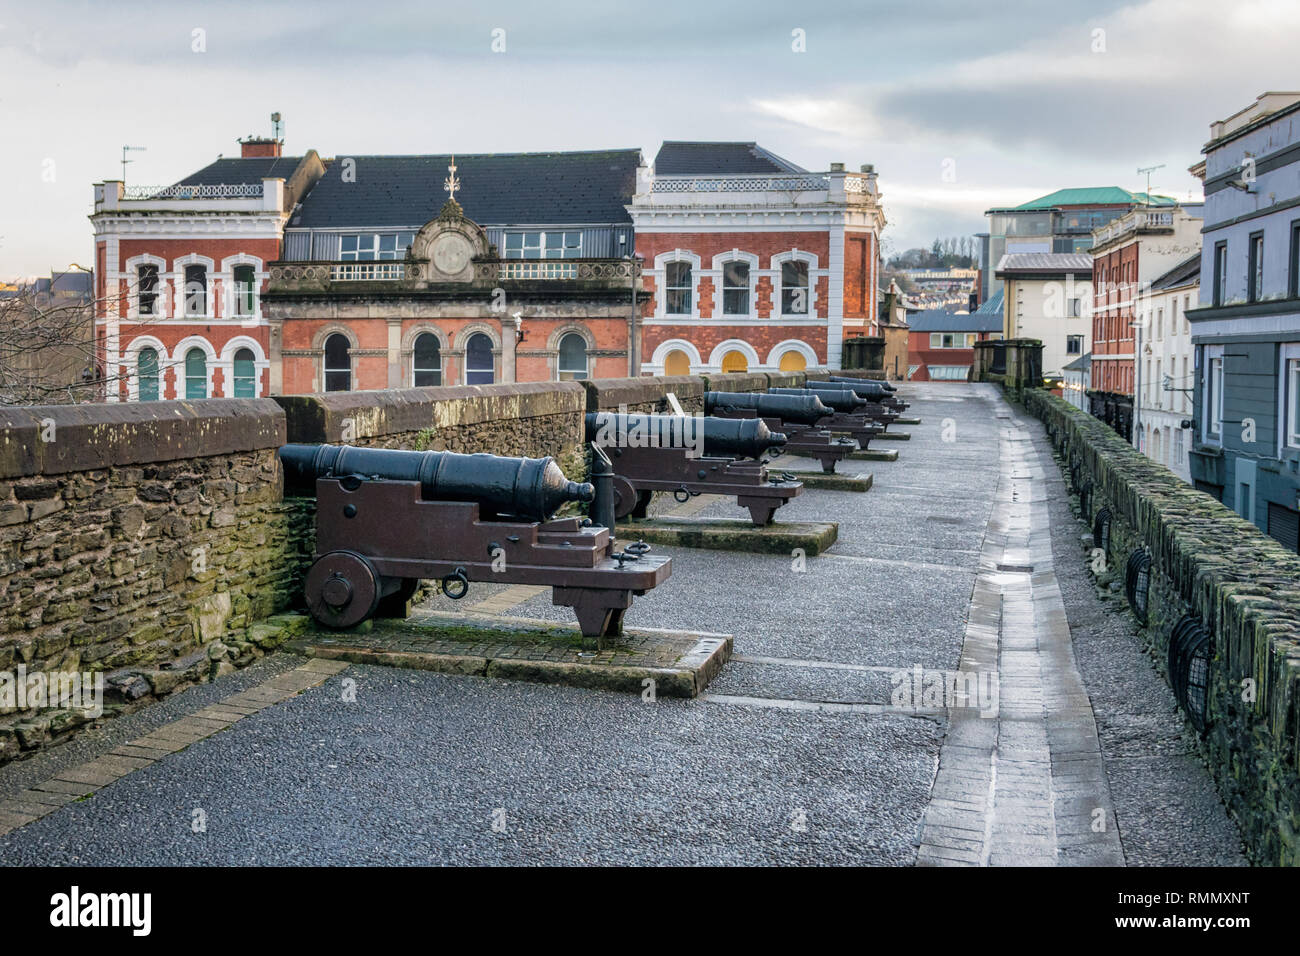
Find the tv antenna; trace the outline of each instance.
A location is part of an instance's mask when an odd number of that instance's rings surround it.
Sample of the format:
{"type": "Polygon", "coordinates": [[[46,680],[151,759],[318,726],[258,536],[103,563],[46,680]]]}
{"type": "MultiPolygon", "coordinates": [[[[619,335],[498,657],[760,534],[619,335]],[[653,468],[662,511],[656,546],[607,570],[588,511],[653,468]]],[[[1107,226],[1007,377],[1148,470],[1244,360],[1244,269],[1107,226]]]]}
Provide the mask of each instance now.
{"type": "Polygon", "coordinates": [[[148,147],[131,146],[125,144],[122,148],[122,180],[125,185],[126,179],[126,166],[135,161],[129,159],[127,154],[131,151],[145,151],[148,147]]]}
{"type": "Polygon", "coordinates": [[[1152,166],[1137,168],[1138,174],[1145,174],[1146,180],[1145,205],[1149,207],[1151,198],[1150,187],[1150,178],[1152,172],[1165,167],[1166,164],[1160,164],[1152,166]]]}

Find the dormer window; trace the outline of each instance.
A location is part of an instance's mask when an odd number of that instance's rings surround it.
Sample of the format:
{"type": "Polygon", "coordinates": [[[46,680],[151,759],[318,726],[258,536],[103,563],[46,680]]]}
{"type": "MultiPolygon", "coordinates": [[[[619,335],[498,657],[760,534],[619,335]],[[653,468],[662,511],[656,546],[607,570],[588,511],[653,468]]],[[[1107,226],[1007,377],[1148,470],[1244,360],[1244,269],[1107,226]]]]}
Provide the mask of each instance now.
{"type": "Polygon", "coordinates": [[[508,233],[505,237],[505,259],[542,259],[573,258],[582,257],[582,232],[577,230],[567,231],[550,231],[522,232],[508,233]]]}
{"type": "Polygon", "coordinates": [[[405,258],[408,247],[413,243],[414,233],[405,232],[382,234],[359,234],[341,235],[340,240],[340,261],[367,261],[400,260],[405,258]]]}

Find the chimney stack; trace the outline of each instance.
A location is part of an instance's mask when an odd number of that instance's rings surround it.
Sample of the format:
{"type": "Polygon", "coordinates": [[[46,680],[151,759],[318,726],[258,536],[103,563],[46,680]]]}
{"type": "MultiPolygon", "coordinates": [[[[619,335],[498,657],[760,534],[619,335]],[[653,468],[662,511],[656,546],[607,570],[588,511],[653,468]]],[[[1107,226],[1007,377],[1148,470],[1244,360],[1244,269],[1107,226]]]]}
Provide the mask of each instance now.
{"type": "Polygon", "coordinates": [[[277,139],[250,136],[238,141],[241,146],[241,158],[281,157],[282,141],[277,139]]]}

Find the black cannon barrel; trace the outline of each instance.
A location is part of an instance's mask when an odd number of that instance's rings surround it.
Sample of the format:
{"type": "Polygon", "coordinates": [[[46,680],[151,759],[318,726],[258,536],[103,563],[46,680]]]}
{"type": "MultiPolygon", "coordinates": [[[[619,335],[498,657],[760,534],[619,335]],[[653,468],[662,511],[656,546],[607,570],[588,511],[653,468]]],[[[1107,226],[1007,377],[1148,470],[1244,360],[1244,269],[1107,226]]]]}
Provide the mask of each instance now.
{"type": "Polygon", "coordinates": [[[849,385],[843,383],[827,382],[810,382],[806,382],[806,387],[818,392],[829,392],[850,389],[868,401],[879,402],[893,397],[877,384],[866,382],[856,383],[849,385]]]}
{"type": "Polygon", "coordinates": [[[838,391],[827,389],[806,389],[775,387],[768,390],[769,394],[815,395],[821,402],[834,411],[852,413],[868,405],[868,400],[853,390],[847,387],[838,391]]]}
{"type": "Polygon", "coordinates": [[[807,425],[813,425],[834,412],[815,395],[776,395],[760,393],[705,392],[705,413],[712,414],[715,410],[732,409],[747,409],[755,411],[758,416],[778,418],[787,423],[807,425]]]}
{"type": "Polygon", "coordinates": [[[425,500],[477,502],[494,513],[544,522],[564,503],[593,500],[593,485],[568,480],[552,457],[536,459],[433,451],[415,451],[347,446],[288,444],[278,450],[284,466],[286,490],[314,493],[317,478],[342,478],[354,475],[370,478],[420,482],[425,500]]]}
{"type": "Polygon", "coordinates": [[[698,455],[711,457],[758,458],[769,449],[784,446],[787,439],[783,433],[772,432],[762,419],[730,419],[707,416],[671,416],[601,412],[586,415],[586,438],[605,447],[653,447],[694,449],[698,455]]]}
{"type": "Polygon", "coordinates": [[[844,376],[831,376],[826,380],[832,383],[846,384],[850,385],[863,383],[877,385],[886,391],[891,393],[897,391],[896,387],[893,383],[883,380],[856,378],[844,376]]]}

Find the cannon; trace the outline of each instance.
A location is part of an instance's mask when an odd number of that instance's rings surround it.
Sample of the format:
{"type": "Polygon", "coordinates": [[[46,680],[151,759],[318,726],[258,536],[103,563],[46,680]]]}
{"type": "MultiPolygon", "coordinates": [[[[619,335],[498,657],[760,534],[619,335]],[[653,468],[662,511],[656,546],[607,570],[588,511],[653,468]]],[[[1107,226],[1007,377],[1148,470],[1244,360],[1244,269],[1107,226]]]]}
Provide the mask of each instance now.
{"type": "Polygon", "coordinates": [[[876,401],[900,412],[910,406],[895,395],[896,389],[891,383],[875,380],[859,379],[850,379],[846,377],[834,377],[826,382],[808,383],[808,387],[832,387],[837,386],[851,388],[870,401],[876,401]]]}
{"type": "Polygon", "coordinates": [[[316,497],[315,553],[303,587],[306,604],[314,619],[326,628],[351,628],[375,616],[402,616],[420,580],[441,580],[443,593],[456,600],[465,596],[472,580],[552,586],[554,604],[573,607],[584,637],[607,637],[621,633],[623,616],[633,599],[665,581],[671,575],[671,558],[652,555],[642,541],[616,551],[613,523],[613,471],[603,453],[593,448],[593,483],[570,482],[553,459],[508,458],[493,455],[291,444],[279,449],[287,494],[316,497]],[[559,508],[571,502],[589,502],[593,519],[552,517],[559,508]]]}
{"type": "Polygon", "coordinates": [[[868,400],[846,386],[843,390],[783,388],[769,388],[769,394],[796,395],[814,395],[834,412],[829,421],[823,423],[825,428],[834,434],[845,434],[857,441],[861,449],[867,449],[871,439],[885,432],[889,419],[875,417],[870,410],[868,400]]]}
{"type": "Polygon", "coordinates": [[[804,388],[819,395],[826,393],[837,393],[849,389],[867,402],[861,413],[867,417],[885,426],[898,417],[900,400],[888,395],[874,385],[848,385],[840,383],[820,382],[807,382],[804,388]]]}
{"type": "Polygon", "coordinates": [[[831,375],[826,381],[833,383],[853,385],[856,384],[870,384],[879,386],[885,391],[891,393],[896,392],[896,386],[892,383],[885,380],[881,380],[831,375]]]}
{"type": "Polygon", "coordinates": [[[743,419],[759,418],[764,420],[770,429],[786,433],[787,439],[783,451],[790,454],[816,458],[826,473],[833,473],[837,462],[845,458],[859,447],[855,440],[835,437],[825,428],[835,413],[814,394],[789,395],[753,393],[705,392],[705,415],[743,419]]]}
{"type": "Polygon", "coordinates": [[[760,460],[766,452],[783,448],[787,435],[772,431],[763,419],[594,413],[585,416],[586,439],[607,452],[614,469],[615,517],[644,518],[654,491],[671,492],[680,503],[700,494],[735,495],[739,506],[748,509],[754,526],[769,525],[777,508],[802,492],[803,484],[787,473],[772,475],[760,460]]]}

